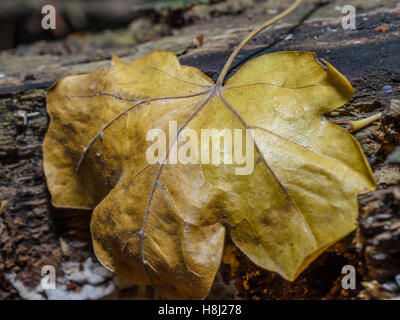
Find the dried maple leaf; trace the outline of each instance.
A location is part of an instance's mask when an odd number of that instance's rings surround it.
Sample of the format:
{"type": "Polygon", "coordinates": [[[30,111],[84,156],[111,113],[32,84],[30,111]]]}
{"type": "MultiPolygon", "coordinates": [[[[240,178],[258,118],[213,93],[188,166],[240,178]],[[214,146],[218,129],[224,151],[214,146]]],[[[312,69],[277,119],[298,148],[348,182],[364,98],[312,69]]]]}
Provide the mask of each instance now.
{"type": "Polygon", "coordinates": [[[311,52],[280,52],[263,55],[248,62],[224,84],[224,78],[233,59],[249,38],[289,12],[301,1],[297,1],[295,5],[251,33],[234,52],[215,83],[196,68],[181,65],[171,52],[157,51],[131,63],[123,62],[114,56],[111,68],[85,75],[71,76],[60,80],[49,92],[47,105],[51,120],[44,144],[44,164],[47,180],[54,206],[94,209],[91,228],[96,255],[107,268],[141,283],[152,283],[165,298],[204,298],[208,293],[221,261],[227,226],[234,243],[257,265],[280,274],[285,279],[294,280],[300,272],[326,248],[355,229],[358,212],[356,195],[375,189],[375,183],[371,170],[355,138],[344,129],[324,119],[321,115],[341,106],[351,98],[353,90],[349,82],[327,62],[323,66],[311,52]],[[169,121],[177,121],[178,131],[171,139],[170,149],[184,143],[177,138],[185,127],[199,132],[206,128],[254,129],[254,171],[249,175],[236,175],[237,164],[171,164],[166,161],[150,165],[145,158],[149,144],[145,136],[151,128],[159,128],[168,133],[169,121]]]}

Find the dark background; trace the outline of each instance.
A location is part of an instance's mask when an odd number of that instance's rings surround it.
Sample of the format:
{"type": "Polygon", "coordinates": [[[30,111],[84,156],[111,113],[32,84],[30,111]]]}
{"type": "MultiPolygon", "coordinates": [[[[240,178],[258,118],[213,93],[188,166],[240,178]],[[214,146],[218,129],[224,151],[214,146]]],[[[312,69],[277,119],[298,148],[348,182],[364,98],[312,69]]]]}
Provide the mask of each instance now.
{"type": "Polygon", "coordinates": [[[155,20],[161,19],[151,9],[154,5],[179,6],[183,4],[193,2],[190,0],[162,0],[160,1],[150,0],[43,0],[0,0],[0,50],[9,49],[15,47],[20,44],[24,44],[42,40],[54,40],[61,39],[71,34],[78,32],[95,32],[110,29],[110,30],[124,28],[126,27],[135,19],[142,16],[151,16],[155,20]],[[44,16],[41,12],[42,7],[47,4],[55,6],[56,11],[57,29],[53,30],[44,30],[41,26],[41,21],[44,16]]]}

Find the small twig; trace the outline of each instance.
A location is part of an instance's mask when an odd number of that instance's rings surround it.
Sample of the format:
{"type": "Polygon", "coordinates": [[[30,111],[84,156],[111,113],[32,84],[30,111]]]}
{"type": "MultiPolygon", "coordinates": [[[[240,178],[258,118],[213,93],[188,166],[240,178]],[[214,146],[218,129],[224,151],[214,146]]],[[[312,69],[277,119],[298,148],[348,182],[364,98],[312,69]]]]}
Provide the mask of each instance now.
{"type": "Polygon", "coordinates": [[[340,124],[345,124],[349,126],[350,126],[349,131],[350,132],[355,132],[362,129],[376,121],[380,120],[382,116],[382,113],[379,113],[363,119],[351,121],[336,121],[333,123],[340,124]]]}
{"type": "Polygon", "coordinates": [[[39,116],[40,114],[40,112],[34,112],[28,113],[25,111],[19,110],[17,113],[16,117],[19,118],[23,119],[23,124],[26,125],[29,118],[33,118],[39,116]]]}
{"type": "Polygon", "coordinates": [[[0,203],[0,215],[2,211],[7,203],[7,201],[6,200],[2,200],[0,203]]]}

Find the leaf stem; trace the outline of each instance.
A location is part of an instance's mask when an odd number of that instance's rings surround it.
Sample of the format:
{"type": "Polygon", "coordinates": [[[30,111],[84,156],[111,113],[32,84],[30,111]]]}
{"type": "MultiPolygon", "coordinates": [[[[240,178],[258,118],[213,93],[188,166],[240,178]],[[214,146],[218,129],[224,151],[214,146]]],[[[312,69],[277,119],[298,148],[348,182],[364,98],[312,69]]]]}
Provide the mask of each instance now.
{"type": "Polygon", "coordinates": [[[255,29],[244,39],[242,41],[236,48],[231,55],[227,61],[216,82],[217,86],[222,86],[225,78],[230,67],[233,61],[236,57],[240,50],[245,46],[248,41],[267,27],[273,24],[283,18],[289,14],[299,6],[303,0],[296,0],[291,6],[281,13],[277,15],[260,26],[255,29]]]}

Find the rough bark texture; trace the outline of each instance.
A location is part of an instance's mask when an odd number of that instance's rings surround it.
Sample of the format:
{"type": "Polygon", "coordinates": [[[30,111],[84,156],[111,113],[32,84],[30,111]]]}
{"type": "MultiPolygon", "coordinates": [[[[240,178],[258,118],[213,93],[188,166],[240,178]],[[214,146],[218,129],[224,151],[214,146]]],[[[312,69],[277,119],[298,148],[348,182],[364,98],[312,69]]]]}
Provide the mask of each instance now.
{"type": "MultiPolygon", "coordinates": [[[[51,206],[42,168],[42,141],[47,129],[48,121],[45,104],[46,88],[62,76],[88,72],[107,66],[112,53],[130,61],[156,49],[170,50],[179,55],[182,63],[196,66],[215,79],[233,48],[248,31],[292,2],[282,0],[269,2],[233,1],[207,6],[197,5],[179,13],[179,17],[192,22],[169,36],[152,41],[164,26],[154,26],[143,34],[143,25],[150,22],[145,19],[136,21],[131,29],[49,43],[39,43],[0,53],[0,299],[79,298],[153,298],[158,296],[150,288],[136,287],[122,279],[117,279],[98,267],[91,247],[89,230],[90,212],[57,209],[51,206]],[[39,289],[42,266],[47,264],[55,266],[61,283],[57,294],[39,289]],[[204,42],[200,41],[199,35],[204,35],[204,42]]],[[[311,299],[388,298],[400,297],[400,149],[395,149],[400,143],[400,109],[398,101],[400,90],[400,6],[396,0],[364,1],[352,1],[357,8],[357,30],[344,30],[341,26],[342,15],[337,6],[346,5],[348,1],[315,2],[308,1],[292,15],[260,35],[249,44],[236,60],[236,68],[247,59],[265,53],[284,50],[314,51],[333,65],[351,81],[355,89],[355,95],[351,102],[327,116],[333,121],[358,119],[383,111],[384,119],[354,134],[362,146],[374,170],[378,183],[378,189],[360,198],[360,228],[332,247],[317,260],[292,284],[272,273],[259,269],[231,245],[227,245],[223,263],[210,297],[217,298],[286,299],[311,299]],[[357,290],[345,290],[341,288],[342,266],[352,264],[357,270],[357,290]],[[389,30],[381,31],[375,28],[388,24],[389,30]]]]}

